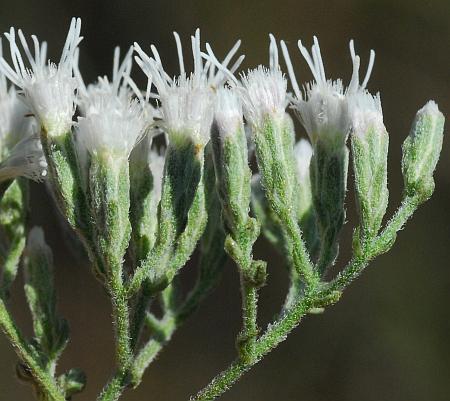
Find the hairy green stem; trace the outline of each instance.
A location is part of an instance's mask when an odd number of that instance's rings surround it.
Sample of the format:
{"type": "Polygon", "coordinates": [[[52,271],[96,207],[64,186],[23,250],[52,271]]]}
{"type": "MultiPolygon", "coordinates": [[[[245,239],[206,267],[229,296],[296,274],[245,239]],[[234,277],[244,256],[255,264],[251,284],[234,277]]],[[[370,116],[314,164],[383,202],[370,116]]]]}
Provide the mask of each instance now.
{"type": "Polygon", "coordinates": [[[242,305],[242,330],[238,338],[239,353],[241,353],[241,357],[245,359],[253,357],[255,344],[259,329],[257,324],[258,300],[258,289],[250,283],[246,282],[245,277],[241,277],[242,305]]]}
{"type": "Polygon", "coordinates": [[[299,300],[274,323],[270,325],[262,337],[255,342],[254,352],[251,359],[244,359],[240,357],[225,370],[217,376],[202,390],[195,396],[190,401],[206,401],[215,399],[225,392],[247,371],[273,349],[281,343],[286,337],[300,322],[303,316],[310,310],[316,307],[323,307],[322,301],[328,297],[332,303],[333,291],[342,291],[356,278],[374,257],[386,251],[393,245],[397,233],[416,210],[419,203],[416,197],[405,197],[404,201],[392,219],[380,235],[364,246],[363,251],[351,261],[337,277],[320,292],[314,292],[315,285],[307,290],[304,296],[299,300]]]}
{"type": "Polygon", "coordinates": [[[137,296],[135,303],[132,321],[131,334],[131,344],[133,351],[134,351],[139,343],[140,338],[143,330],[146,314],[149,307],[151,303],[152,297],[151,291],[148,287],[144,281],[143,287],[140,292],[137,296]]]}
{"type": "Polygon", "coordinates": [[[124,287],[122,278],[119,272],[112,272],[109,284],[109,290],[111,295],[113,318],[116,334],[116,344],[115,348],[116,360],[116,374],[105,386],[97,399],[99,401],[117,401],[128,384],[130,367],[132,362],[132,354],[130,336],[130,321],[126,290],[124,287]]]}
{"type": "Polygon", "coordinates": [[[124,372],[118,372],[107,384],[103,389],[100,395],[98,396],[97,401],[115,401],[119,399],[123,392],[126,386],[125,383],[127,376],[124,372]]]}
{"type": "Polygon", "coordinates": [[[158,330],[140,351],[133,361],[131,371],[131,375],[132,381],[135,387],[139,384],[144,372],[160,351],[171,338],[177,327],[177,323],[176,318],[171,311],[166,313],[164,317],[158,324],[158,330]]]}
{"type": "Polygon", "coordinates": [[[119,372],[125,372],[129,367],[132,355],[130,340],[130,331],[129,312],[127,298],[120,271],[113,269],[109,285],[109,289],[111,293],[114,323],[116,331],[116,361],[119,372]]]}
{"type": "Polygon", "coordinates": [[[357,278],[372,259],[381,254],[386,252],[391,248],[395,241],[397,233],[401,229],[417,208],[419,204],[417,198],[406,196],[395,214],[380,235],[365,245],[363,251],[352,259],[348,265],[338,275],[330,284],[329,287],[332,290],[342,290],[350,284],[353,280],[357,278]]]}
{"type": "Polygon", "coordinates": [[[38,356],[34,354],[20,333],[12,319],[3,301],[0,298],[0,327],[10,341],[19,357],[31,371],[34,378],[41,389],[53,401],[65,401],[65,397],[61,390],[58,387],[54,380],[40,364],[38,361],[38,356]]]}
{"type": "Polygon", "coordinates": [[[314,297],[307,295],[300,300],[284,315],[280,319],[270,326],[262,337],[255,342],[254,354],[252,360],[243,360],[240,358],[234,362],[224,371],[217,376],[202,390],[196,396],[191,397],[191,401],[202,401],[213,400],[221,395],[225,392],[246,372],[274,348],[285,339],[288,334],[299,324],[301,319],[314,305],[314,297]]]}
{"type": "Polygon", "coordinates": [[[300,228],[296,222],[296,219],[289,215],[288,211],[282,214],[282,222],[283,226],[286,231],[286,240],[290,242],[289,246],[291,250],[293,263],[296,270],[301,277],[303,277],[307,286],[316,285],[319,280],[319,276],[315,273],[307,251],[305,243],[302,237],[300,228]]]}

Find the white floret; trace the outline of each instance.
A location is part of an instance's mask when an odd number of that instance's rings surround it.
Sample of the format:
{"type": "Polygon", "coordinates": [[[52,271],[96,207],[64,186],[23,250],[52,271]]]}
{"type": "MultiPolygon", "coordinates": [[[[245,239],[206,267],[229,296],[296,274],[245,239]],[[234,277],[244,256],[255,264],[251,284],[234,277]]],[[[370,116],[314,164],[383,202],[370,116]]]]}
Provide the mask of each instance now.
{"type": "Polygon", "coordinates": [[[47,45],[44,41],[41,45],[35,35],[31,36],[34,46],[34,56],[29,48],[27,41],[22,31],[18,30],[19,39],[30,67],[26,67],[25,63],[16,41],[16,34],[15,29],[11,28],[9,33],[4,33],[10,44],[12,67],[1,56],[0,60],[0,69],[10,81],[19,87],[27,105],[45,130],[51,135],[60,135],[68,132],[72,125],[72,118],[75,111],[74,101],[77,83],[73,75],[73,70],[76,59],[77,48],[82,39],[80,35],[81,25],[81,20],[73,18],[70,27],[58,66],[51,62],[46,63],[46,55],[47,45]]]}

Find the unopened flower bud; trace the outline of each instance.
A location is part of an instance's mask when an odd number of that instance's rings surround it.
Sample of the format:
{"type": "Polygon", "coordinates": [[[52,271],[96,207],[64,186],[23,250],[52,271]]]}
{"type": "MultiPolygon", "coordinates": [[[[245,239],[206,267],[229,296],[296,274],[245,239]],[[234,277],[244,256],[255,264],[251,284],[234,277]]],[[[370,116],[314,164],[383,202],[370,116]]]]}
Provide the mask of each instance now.
{"type": "Polygon", "coordinates": [[[418,111],[415,118],[409,135],[406,139],[403,145],[403,151],[402,168],[406,193],[410,196],[418,196],[421,202],[427,200],[431,195],[434,189],[434,182],[433,175],[442,148],[443,136],[443,130],[445,118],[434,101],[429,101],[423,108],[418,111]]]}
{"type": "Polygon", "coordinates": [[[246,137],[244,127],[241,100],[233,89],[222,88],[217,91],[215,114],[215,125],[216,131],[212,134],[214,162],[220,199],[222,203],[224,218],[231,231],[239,231],[246,223],[249,208],[251,172],[248,165],[248,154],[246,137]]]}
{"type": "Polygon", "coordinates": [[[389,137],[383,122],[383,118],[379,94],[373,96],[366,91],[360,91],[352,96],[349,100],[352,123],[352,132],[351,139],[353,163],[355,176],[355,185],[358,207],[364,236],[372,237],[378,234],[387,206],[388,200],[387,175],[387,161],[389,137]]]}

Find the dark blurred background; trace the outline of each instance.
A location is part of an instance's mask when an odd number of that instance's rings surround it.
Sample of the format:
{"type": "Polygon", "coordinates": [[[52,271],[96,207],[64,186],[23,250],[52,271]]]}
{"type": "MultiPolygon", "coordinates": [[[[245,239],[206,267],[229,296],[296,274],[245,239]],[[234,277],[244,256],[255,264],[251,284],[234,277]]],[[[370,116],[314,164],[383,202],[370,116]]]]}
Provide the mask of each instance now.
{"type": "MultiPolygon", "coordinates": [[[[348,80],[352,71],[347,42],[353,37],[364,64],[372,47],[378,52],[369,90],[381,91],[386,125],[390,133],[390,169],[391,215],[400,200],[402,185],[400,169],[401,144],[408,132],[414,114],[429,98],[435,99],[446,116],[450,110],[450,2],[446,0],[412,0],[218,1],[60,1],[54,0],[12,1],[0,0],[0,32],[13,25],[49,41],[50,57],[58,59],[71,16],[81,16],[84,39],[81,48],[81,68],[88,82],[98,75],[110,74],[112,54],[115,44],[125,48],[137,40],[143,47],[156,43],[168,70],[175,74],[178,65],[172,31],[177,29],[187,47],[190,33],[200,26],[203,38],[211,43],[217,55],[222,56],[239,37],[243,40],[242,51],[247,55],[244,68],[268,62],[268,32],[288,41],[299,80],[305,82],[312,78],[294,47],[298,37],[310,45],[314,34],[318,34],[328,75],[348,80]]],[[[360,279],[347,290],[342,300],[322,315],[307,317],[289,338],[223,396],[222,400],[345,401],[448,401],[450,397],[450,185],[450,141],[446,137],[441,161],[436,174],[436,192],[432,199],[421,208],[399,237],[393,250],[375,261],[360,279]]],[[[183,326],[146,374],[138,390],[126,393],[123,399],[130,401],[170,401],[185,400],[204,385],[234,358],[234,337],[240,326],[240,304],[236,268],[228,262],[221,285],[202,306],[198,313],[183,326]]],[[[80,366],[88,373],[88,387],[76,400],[93,401],[110,374],[113,362],[110,304],[90,271],[86,260],[72,252],[63,239],[66,235],[42,186],[34,185],[32,204],[34,221],[44,226],[49,242],[54,247],[60,311],[69,319],[72,329],[72,339],[61,362],[62,368],[80,366]]],[[[275,251],[262,240],[256,250],[257,257],[269,260],[269,282],[261,294],[261,323],[267,323],[279,308],[287,285],[287,278],[275,251]]],[[[11,346],[0,336],[0,401],[32,401],[30,389],[17,383],[13,377],[16,358],[11,346]]],[[[20,326],[30,335],[29,317],[22,293],[22,281],[18,279],[11,308],[20,326]]],[[[349,193],[348,227],[344,230],[340,266],[349,258],[351,226],[355,223],[353,195],[349,193]]],[[[183,278],[191,282],[196,258],[183,272],[183,278]]],[[[136,80],[143,85],[143,76],[136,71],[136,80]]]]}

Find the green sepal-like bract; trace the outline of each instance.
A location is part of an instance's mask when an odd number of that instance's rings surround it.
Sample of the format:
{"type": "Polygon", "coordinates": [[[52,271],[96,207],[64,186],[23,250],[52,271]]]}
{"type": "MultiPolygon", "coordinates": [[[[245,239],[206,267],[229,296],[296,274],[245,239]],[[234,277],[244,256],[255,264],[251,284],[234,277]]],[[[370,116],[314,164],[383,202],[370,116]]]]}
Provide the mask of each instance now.
{"type": "Polygon", "coordinates": [[[45,364],[50,372],[54,374],[56,362],[67,344],[69,337],[69,330],[67,321],[58,315],[56,309],[56,294],[54,286],[53,265],[53,257],[51,249],[45,242],[43,231],[40,227],[35,227],[30,231],[24,261],[25,293],[30,309],[33,320],[33,325],[35,340],[35,347],[40,354],[45,358],[45,364]]]}
{"type": "Polygon", "coordinates": [[[213,139],[214,159],[218,192],[222,205],[222,217],[229,234],[226,239],[225,244],[226,251],[238,264],[243,271],[251,269],[253,245],[260,233],[259,223],[253,218],[249,216],[251,189],[251,171],[248,165],[247,141],[243,125],[241,123],[233,133],[213,133],[213,139]]]}
{"type": "Polygon", "coordinates": [[[69,399],[74,395],[83,391],[86,385],[86,380],[87,382],[86,376],[84,372],[77,368],[73,368],[59,377],[58,382],[59,386],[64,390],[66,398],[69,399]]]}
{"type": "Polygon", "coordinates": [[[297,201],[296,193],[297,185],[293,148],[295,139],[295,134],[293,130],[292,120],[288,114],[281,117],[272,117],[267,116],[262,127],[254,129],[254,136],[258,165],[261,175],[261,182],[270,206],[279,217],[287,212],[292,213],[297,209],[296,205],[297,201]]]}
{"type": "Polygon", "coordinates": [[[251,189],[251,171],[248,165],[247,141],[243,125],[236,127],[235,132],[225,135],[221,133],[213,133],[212,144],[213,142],[215,168],[217,180],[217,187],[220,198],[222,202],[222,212],[225,223],[229,231],[234,232],[240,231],[242,226],[246,225],[248,218],[251,189]]]}
{"type": "Polygon", "coordinates": [[[200,237],[199,233],[194,234],[197,228],[204,229],[204,223],[202,218],[204,213],[204,198],[203,175],[204,150],[202,146],[196,144],[186,138],[184,141],[179,141],[174,145],[169,145],[166,155],[166,159],[160,205],[158,234],[156,247],[158,263],[150,272],[150,278],[154,285],[167,286],[182,263],[186,261],[193,251],[192,242],[194,240],[194,247],[200,237]]]}
{"type": "Polygon", "coordinates": [[[10,287],[16,278],[20,259],[25,245],[25,227],[27,211],[28,185],[24,179],[16,179],[8,188],[0,201],[0,222],[1,230],[0,253],[1,262],[0,279],[0,295],[4,297],[8,297],[10,287]]]}
{"type": "Polygon", "coordinates": [[[204,146],[196,144],[187,137],[182,141],[170,144],[166,152],[161,198],[158,213],[158,227],[156,241],[152,250],[136,271],[129,284],[130,295],[136,293],[143,281],[147,279],[151,292],[156,293],[162,291],[170,282],[178,271],[186,262],[194,250],[205,228],[207,217],[203,180],[204,146]]]}
{"type": "Polygon", "coordinates": [[[112,154],[106,152],[92,156],[89,173],[89,202],[93,220],[93,239],[95,250],[102,265],[97,267],[101,274],[108,276],[112,270],[121,272],[123,260],[130,239],[131,227],[129,219],[130,197],[130,189],[128,159],[121,157],[116,157],[112,154]]]}
{"type": "Polygon", "coordinates": [[[48,166],[49,178],[51,182],[51,189],[57,204],[59,208],[71,226],[84,236],[89,240],[89,218],[83,186],[81,171],[72,133],[68,132],[57,136],[51,135],[43,129],[41,131],[41,141],[48,166]]]}
{"type": "Polygon", "coordinates": [[[298,220],[298,185],[294,149],[295,135],[291,118],[286,114],[280,115],[266,116],[262,125],[253,127],[253,135],[256,147],[257,162],[261,175],[261,182],[270,208],[278,220],[286,240],[286,248],[293,266],[301,277],[304,282],[311,283],[316,282],[317,278],[313,270],[298,220]]]}
{"type": "Polygon", "coordinates": [[[158,195],[155,180],[155,174],[151,169],[149,163],[149,155],[151,151],[151,140],[147,136],[139,143],[133,151],[130,158],[130,218],[132,227],[131,250],[135,264],[138,264],[142,259],[146,257],[155,244],[158,222],[157,217],[159,200],[160,196],[158,195]]]}
{"type": "Polygon", "coordinates": [[[338,238],[345,220],[345,207],[344,205],[347,187],[347,178],[348,170],[349,152],[346,146],[341,144],[334,144],[329,141],[318,139],[314,144],[314,150],[310,165],[311,173],[311,183],[313,198],[314,208],[316,215],[318,232],[320,237],[320,252],[317,267],[319,274],[323,274],[330,265],[333,264],[338,254],[338,238]]]}
{"type": "Polygon", "coordinates": [[[422,109],[418,111],[412,126],[410,134],[403,143],[403,150],[402,169],[405,185],[405,191],[408,196],[418,196],[421,202],[426,201],[431,195],[435,187],[433,176],[442,147],[443,137],[443,130],[445,118],[434,102],[429,101],[422,109]]]}
{"type": "Polygon", "coordinates": [[[280,226],[279,220],[270,207],[265,196],[261,183],[261,178],[259,174],[255,174],[252,178],[252,188],[251,209],[254,214],[261,225],[261,230],[263,234],[272,245],[282,253],[285,249],[284,236],[280,226]]]}
{"type": "Polygon", "coordinates": [[[221,275],[226,259],[226,254],[224,249],[225,233],[222,225],[221,216],[221,204],[216,189],[216,177],[213,164],[212,145],[210,141],[205,148],[205,170],[204,174],[205,200],[206,209],[208,214],[207,223],[199,244],[200,257],[198,277],[195,285],[188,295],[184,304],[177,315],[178,320],[183,321],[195,310],[203,299],[207,296],[217,283],[221,275]]]}
{"type": "Polygon", "coordinates": [[[361,227],[363,239],[369,239],[375,237],[379,232],[387,207],[389,195],[387,184],[387,163],[389,139],[388,134],[383,126],[379,125],[369,125],[366,133],[352,135],[351,140],[353,164],[355,179],[355,186],[358,209],[361,221],[361,227]]]}

